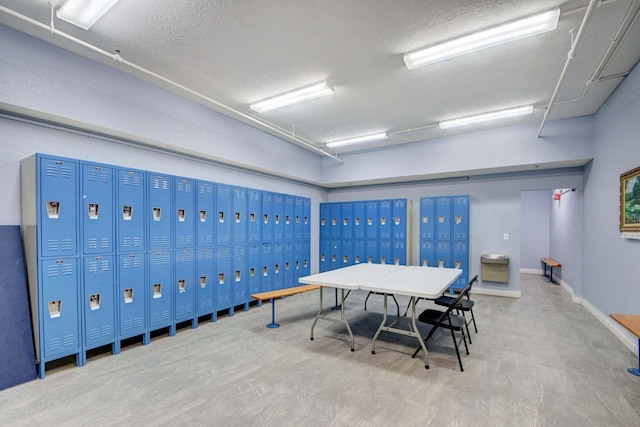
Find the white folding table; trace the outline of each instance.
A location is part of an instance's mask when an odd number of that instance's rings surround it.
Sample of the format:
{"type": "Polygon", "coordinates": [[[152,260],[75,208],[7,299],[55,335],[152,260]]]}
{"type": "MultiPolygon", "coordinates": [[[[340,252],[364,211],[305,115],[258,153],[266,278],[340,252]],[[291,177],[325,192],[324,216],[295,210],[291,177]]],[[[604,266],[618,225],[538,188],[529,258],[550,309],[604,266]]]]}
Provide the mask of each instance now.
{"type": "Polygon", "coordinates": [[[378,264],[358,264],[352,266],[299,278],[299,283],[312,284],[341,289],[342,299],[340,320],[324,315],[322,288],[320,290],[320,307],[311,329],[311,340],[313,340],[313,331],[317,321],[321,319],[344,324],[348,331],[351,338],[351,350],[354,351],[354,337],[345,314],[345,290],[360,290],[376,292],[384,294],[384,314],[382,322],[375,334],[372,343],[372,353],[375,354],[375,343],[381,331],[416,337],[425,353],[425,368],[429,367],[427,349],[417,328],[415,304],[418,298],[434,299],[439,296],[462,274],[462,270],[457,269],[417,266],[384,265],[378,264]],[[411,313],[410,330],[395,328],[398,319],[387,326],[387,297],[390,294],[410,296],[411,313]]]}

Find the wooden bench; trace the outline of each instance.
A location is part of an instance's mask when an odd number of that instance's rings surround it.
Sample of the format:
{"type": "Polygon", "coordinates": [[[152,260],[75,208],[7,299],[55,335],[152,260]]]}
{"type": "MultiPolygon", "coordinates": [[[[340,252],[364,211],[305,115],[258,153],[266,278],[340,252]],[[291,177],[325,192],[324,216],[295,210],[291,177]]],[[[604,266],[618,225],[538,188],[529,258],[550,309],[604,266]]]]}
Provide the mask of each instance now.
{"type": "Polygon", "coordinates": [[[269,328],[277,328],[281,325],[275,322],[275,299],[293,295],[315,290],[320,289],[320,285],[303,285],[299,286],[282,289],[252,294],[251,297],[257,300],[262,301],[271,300],[272,312],[272,323],[265,325],[269,328]]]}
{"type": "Polygon", "coordinates": [[[554,267],[561,268],[561,263],[557,261],[547,257],[541,259],[541,262],[543,266],[544,272],[544,276],[547,277],[546,270],[547,272],[547,266],[549,266],[550,270],[549,278],[548,282],[553,282],[553,269],[554,267]]]}
{"type": "MultiPolygon", "coordinates": [[[[610,318],[611,317],[623,326],[634,335],[638,338],[638,344],[640,347],[640,315],[618,314],[610,314],[610,318]]],[[[628,372],[636,376],[640,376],[640,351],[639,354],[639,368],[628,368],[628,372]]]]}

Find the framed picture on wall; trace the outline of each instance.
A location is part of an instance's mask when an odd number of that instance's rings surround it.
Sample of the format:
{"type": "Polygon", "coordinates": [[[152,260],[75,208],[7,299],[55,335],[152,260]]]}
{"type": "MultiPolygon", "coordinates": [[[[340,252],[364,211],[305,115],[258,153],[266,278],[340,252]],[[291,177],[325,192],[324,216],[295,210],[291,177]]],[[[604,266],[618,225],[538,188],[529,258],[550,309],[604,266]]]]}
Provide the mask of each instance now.
{"type": "Polygon", "coordinates": [[[624,172],[620,177],[620,232],[640,232],[640,167],[624,172]]]}

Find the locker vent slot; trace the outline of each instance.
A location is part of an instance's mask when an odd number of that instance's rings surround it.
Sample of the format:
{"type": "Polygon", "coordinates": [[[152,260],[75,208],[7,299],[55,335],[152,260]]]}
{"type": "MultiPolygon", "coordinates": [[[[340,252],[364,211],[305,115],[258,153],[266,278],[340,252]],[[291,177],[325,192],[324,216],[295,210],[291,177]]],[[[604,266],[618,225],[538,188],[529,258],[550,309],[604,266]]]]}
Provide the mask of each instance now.
{"type": "Polygon", "coordinates": [[[128,288],[123,290],[124,303],[128,304],[133,302],[134,290],[133,288],[128,288]]]}
{"type": "Polygon", "coordinates": [[[91,294],[89,297],[89,305],[91,310],[99,310],[100,308],[100,300],[101,296],[98,292],[98,294],[91,294]]]}
{"type": "Polygon", "coordinates": [[[60,300],[53,300],[55,301],[50,301],[48,302],[48,306],[50,317],[51,318],[57,318],[61,316],[62,301],[60,300]]]}

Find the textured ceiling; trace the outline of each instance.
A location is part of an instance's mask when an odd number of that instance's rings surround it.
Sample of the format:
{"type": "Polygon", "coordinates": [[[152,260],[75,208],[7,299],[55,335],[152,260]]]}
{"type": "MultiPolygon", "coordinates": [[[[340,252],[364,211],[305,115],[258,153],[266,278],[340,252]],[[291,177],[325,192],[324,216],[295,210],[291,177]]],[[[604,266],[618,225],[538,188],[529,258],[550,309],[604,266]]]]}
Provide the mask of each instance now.
{"type": "MultiPolygon", "coordinates": [[[[292,142],[325,150],[325,142],[385,131],[391,136],[383,143],[342,148],[341,152],[420,141],[492,127],[541,122],[587,8],[588,0],[346,0],[164,0],[144,1],[121,0],[87,32],[55,18],[56,29],[111,53],[117,50],[126,61],[157,74],[199,94],[190,93],[64,39],[6,13],[0,13],[0,22],[147,80],[292,142]],[[409,71],[402,60],[403,53],[556,7],[562,9],[557,30],[409,71]],[[248,111],[251,102],[326,79],[334,85],[335,95],[262,114],[248,111]],[[436,125],[439,120],[527,104],[535,104],[534,115],[456,130],[440,130],[436,125]]],[[[636,0],[599,1],[584,32],[550,115],[550,120],[594,114],[640,57],[640,24],[634,21],[640,6],[636,0]],[[632,27],[623,39],[618,33],[632,27]]],[[[51,12],[48,0],[0,0],[0,6],[48,25],[51,12]]]]}

